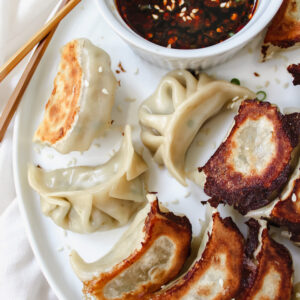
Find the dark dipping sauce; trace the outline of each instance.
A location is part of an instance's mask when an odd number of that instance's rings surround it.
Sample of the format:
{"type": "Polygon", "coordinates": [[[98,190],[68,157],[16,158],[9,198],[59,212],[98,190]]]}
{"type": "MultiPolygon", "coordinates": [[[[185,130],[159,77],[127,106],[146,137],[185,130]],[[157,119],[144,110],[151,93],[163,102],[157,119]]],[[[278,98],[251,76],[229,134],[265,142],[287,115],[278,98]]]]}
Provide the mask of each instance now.
{"type": "Polygon", "coordinates": [[[180,49],[191,49],[202,48],[217,44],[229,38],[239,31],[249,22],[253,15],[256,7],[256,0],[172,0],[116,0],[117,7],[121,16],[131,29],[149,41],[162,46],[180,49]]]}

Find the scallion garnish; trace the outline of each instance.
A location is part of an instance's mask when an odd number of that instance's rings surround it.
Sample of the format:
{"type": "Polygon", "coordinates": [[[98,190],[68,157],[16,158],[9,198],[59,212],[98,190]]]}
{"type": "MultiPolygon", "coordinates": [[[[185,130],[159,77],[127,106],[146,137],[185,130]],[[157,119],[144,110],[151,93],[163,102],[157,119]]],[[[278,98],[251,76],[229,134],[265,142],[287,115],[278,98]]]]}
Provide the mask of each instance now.
{"type": "Polygon", "coordinates": [[[264,101],[267,97],[267,96],[266,92],[262,91],[258,91],[256,94],[258,100],[260,101],[264,101]]]}
{"type": "Polygon", "coordinates": [[[234,79],[231,79],[230,83],[231,81],[231,83],[236,85],[240,85],[240,80],[236,78],[232,78],[234,79]]]}

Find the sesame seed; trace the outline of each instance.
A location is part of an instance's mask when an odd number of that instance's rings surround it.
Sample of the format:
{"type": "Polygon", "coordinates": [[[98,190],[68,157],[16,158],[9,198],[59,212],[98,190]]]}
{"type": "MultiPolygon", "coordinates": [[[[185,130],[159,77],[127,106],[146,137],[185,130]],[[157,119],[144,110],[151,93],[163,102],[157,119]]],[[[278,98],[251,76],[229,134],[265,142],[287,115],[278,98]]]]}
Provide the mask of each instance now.
{"type": "Polygon", "coordinates": [[[297,197],[295,193],[293,193],[292,196],[292,202],[296,202],[297,201],[297,197]]]}
{"type": "Polygon", "coordinates": [[[102,93],[108,95],[109,93],[107,89],[105,88],[103,88],[102,91],[102,93]]]}
{"type": "Polygon", "coordinates": [[[168,44],[167,48],[171,48],[171,44],[168,44]]]}
{"type": "Polygon", "coordinates": [[[152,14],[153,19],[158,19],[158,15],[152,14]]]}
{"type": "Polygon", "coordinates": [[[181,12],[184,12],[188,9],[185,7],[181,9],[181,12]]]}
{"type": "Polygon", "coordinates": [[[192,13],[196,13],[200,10],[199,9],[195,9],[197,8],[193,9],[192,8],[192,13]]]}
{"type": "Polygon", "coordinates": [[[184,4],[184,0],[180,0],[179,2],[179,6],[182,6],[184,4]]]}
{"type": "Polygon", "coordinates": [[[222,288],[224,283],[223,279],[219,279],[219,283],[222,288]]]}
{"type": "Polygon", "coordinates": [[[181,17],[182,17],[186,14],[183,12],[182,12],[178,15],[181,17]]]}
{"type": "Polygon", "coordinates": [[[160,10],[160,7],[158,5],[154,5],[154,8],[158,10],[160,10]]]}
{"type": "Polygon", "coordinates": [[[98,71],[100,74],[103,70],[102,66],[99,66],[98,71]]]}
{"type": "Polygon", "coordinates": [[[220,4],[220,7],[223,8],[226,6],[226,2],[224,2],[220,4]]]}
{"type": "Polygon", "coordinates": [[[172,9],[170,5],[167,5],[167,8],[166,6],[167,10],[172,11],[172,9]]]}
{"type": "Polygon", "coordinates": [[[189,16],[185,17],[189,20],[191,20],[193,19],[189,16]]]}
{"type": "Polygon", "coordinates": [[[85,87],[89,87],[89,82],[86,80],[84,80],[84,83],[85,87]]]}
{"type": "Polygon", "coordinates": [[[163,3],[166,7],[167,4],[167,0],[164,0],[163,3]]]}
{"type": "Polygon", "coordinates": [[[195,14],[193,13],[192,13],[189,15],[193,18],[195,18],[195,14]]]}
{"type": "Polygon", "coordinates": [[[182,18],[185,23],[186,21],[186,17],[185,16],[182,18]]]}

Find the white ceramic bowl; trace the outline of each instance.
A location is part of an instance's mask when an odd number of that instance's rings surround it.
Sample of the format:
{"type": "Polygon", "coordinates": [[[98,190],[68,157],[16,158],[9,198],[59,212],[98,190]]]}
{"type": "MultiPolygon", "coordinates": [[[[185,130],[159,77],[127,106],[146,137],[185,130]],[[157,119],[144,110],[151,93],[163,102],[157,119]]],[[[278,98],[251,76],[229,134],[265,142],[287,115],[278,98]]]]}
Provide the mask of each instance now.
{"type": "Polygon", "coordinates": [[[149,62],[168,69],[181,68],[192,68],[190,69],[200,68],[204,69],[222,63],[231,57],[266,27],[278,10],[283,0],[258,0],[258,6],[254,15],[248,24],[240,31],[232,37],[218,44],[204,48],[190,50],[172,49],[160,46],[150,42],[140,36],[128,27],[119,14],[115,4],[115,0],[95,0],[103,17],[116,33],[128,43],[137,54],[149,62]]]}

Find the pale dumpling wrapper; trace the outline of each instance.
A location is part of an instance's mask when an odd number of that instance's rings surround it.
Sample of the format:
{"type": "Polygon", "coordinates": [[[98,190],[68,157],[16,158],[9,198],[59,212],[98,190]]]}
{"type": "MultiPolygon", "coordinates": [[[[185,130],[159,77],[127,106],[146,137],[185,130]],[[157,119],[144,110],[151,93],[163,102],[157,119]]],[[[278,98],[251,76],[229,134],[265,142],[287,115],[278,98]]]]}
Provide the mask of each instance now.
{"type": "Polygon", "coordinates": [[[114,101],[117,82],[110,67],[110,57],[105,51],[95,46],[88,39],[78,39],[70,42],[63,47],[61,51],[61,59],[56,77],[55,76],[53,91],[46,105],[43,119],[35,133],[33,138],[34,142],[38,142],[52,147],[62,153],[68,153],[72,151],[84,151],[89,148],[94,138],[100,136],[103,131],[110,126],[111,120],[111,112],[114,101]]]}
{"type": "Polygon", "coordinates": [[[119,150],[109,161],[102,165],[95,167],[75,167],[50,171],[46,171],[38,167],[30,165],[28,169],[28,179],[31,186],[40,196],[42,212],[53,220],[57,225],[69,230],[82,233],[91,232],[98,230],[105,230],[117,227],[126,224],[137,210],[144,204],[144,186],[143,173],[147,170],[147,166],[143,159],[136,153],[132,144],[130,126],[126,126],[123,141],[119,150]]]}
{"type": "Polygon", "coordinates": [[[164,208],[160,208],[155,194],[148,194],[147,198],[149,202],[136,216],[126,232],[108,254],[94,262],[87,263],[73,250],[71,254],[70,259],[73,269],[84,285],[83,292],[92,295],[97,299],[113,299],[117,300],[134,299],[146,299],[145,295],[159,289],[161,285],[173,279],[180,271],[189,253],[192,233],[190,221],[185,217],[175,215],[164,208]]]}
{"type": "Polygon", "coordinates": [[[255,94],[247,89],[230,83],[225,81],[215,80],[205,74],[201,74],[198,81],[190,72],[183,70],[177,70],[169,73],[162,79],[156,91],[147,99],[142,104],[139,110],[139,118],[142,128],[141,138],[143,142],[154,154],[154,158],[157,163],[165,165],[170,173],[182,184],[186,185],[186,176],[184,168],[186,153],[194,138],[201,127],[209,118],[218,113],[225,104],[233,99],[255,98],[255,94]]]}

